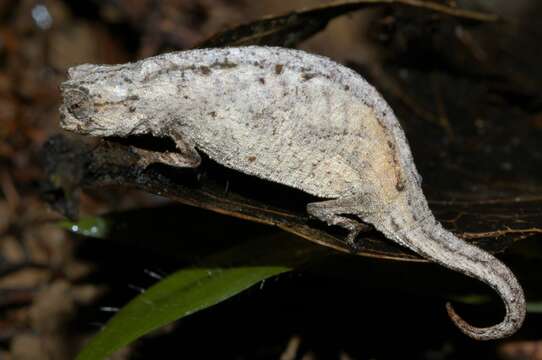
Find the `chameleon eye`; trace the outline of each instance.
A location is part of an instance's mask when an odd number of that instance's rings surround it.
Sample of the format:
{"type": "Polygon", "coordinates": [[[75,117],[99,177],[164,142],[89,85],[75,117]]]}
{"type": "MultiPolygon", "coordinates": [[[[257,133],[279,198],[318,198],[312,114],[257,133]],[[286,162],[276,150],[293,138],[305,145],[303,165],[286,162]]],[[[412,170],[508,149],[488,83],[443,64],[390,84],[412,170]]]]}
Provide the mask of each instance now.
{"type": "Polygon", "coordinates": [[[62,89],[63,96],[66,109],[73,117],[83,122],[88,121],[92,112],[92,103],[89,95],[88,90],[80,87],[70,87],[62,89]]]}

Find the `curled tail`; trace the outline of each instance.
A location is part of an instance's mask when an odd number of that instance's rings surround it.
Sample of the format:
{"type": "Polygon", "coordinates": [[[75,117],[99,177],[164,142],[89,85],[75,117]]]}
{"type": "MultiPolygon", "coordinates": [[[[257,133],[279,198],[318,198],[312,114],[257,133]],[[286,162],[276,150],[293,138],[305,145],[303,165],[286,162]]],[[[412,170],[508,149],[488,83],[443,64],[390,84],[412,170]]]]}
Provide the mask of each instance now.
{"type": "Polygon", "coordinates": [[[506,266],[496,258],[482,249],[467,243],[446,230],[437,222],[431,219],[419,227],[401,236],[400,242],[427,259],[435,262],[479,280],[487,284],[498,293],[504,303],[506,310],[505,318],[498,324],[488,327],[475,327],[469,324],[458,315],[449,303],[446,305],[449,316],[462,332],[471,337],[478,340],[487,340],[503,338],[512,334],[520,328],[525,317],[526,305],[523,291],[516,278],[506,266]]]}
{"type": "MultiPolygon", "coordinates": [[[[494,289],[499,295],[504,303],[506,311],[504,319],[498,324],[488,327],[476,327],[469,324],[458,315],[453,308],[450,303],[446,304],[447,311],[450,317],[463,333],[477,340],[486,340],[497,339],[512,335],[520,328],[524,320],[526,311],[526,305],[523,291],[517,280],[510,270],[498,260],[487,253],[486,257],[492,257],[484,266],[492,271],[488,277],[486,272],[474,270],[469,273],[465,273],[486,283],[494,289]]],[[[481,252],[483,251],[475,247],[474,248],[481,252]]]]}

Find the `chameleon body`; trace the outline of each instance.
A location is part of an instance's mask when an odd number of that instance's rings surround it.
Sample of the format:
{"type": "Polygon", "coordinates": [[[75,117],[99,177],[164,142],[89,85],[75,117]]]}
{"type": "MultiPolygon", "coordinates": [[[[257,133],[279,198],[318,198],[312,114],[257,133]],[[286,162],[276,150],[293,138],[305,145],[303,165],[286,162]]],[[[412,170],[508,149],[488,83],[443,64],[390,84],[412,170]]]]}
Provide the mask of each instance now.
{"type": "Polygon", "coordinates": [[[355,72],[326,58],[295,50],[267,47],[219,48],[170,53],[123,65],[81,65],[70,69],[68,80],[61,85],[64,102],[61,108],[61,124],[67,130],[100,137],[146,134],[174,139],[178,152],[156,154],[156,161],[182,167],[197,167],[201,161],[199,151],[226,167],[302,190],[324,200],[306,205],[308,213],[330,225],[338,225],[349,230],[347,241],[353,242],[365,222],[371,224],[388,238],[430,260],[487,283],[502,297],[507,313],[502,322],[491,327],[477,328],[466,323],[447,305],[450,317],[465,334],[480,340],[500,338],[514,333],[522,324],[525,314],[525,302],[522,289],[511,271],[492,255],[465,242],[443,228],[435,219],[427,204],[405,135],[392,110],[375,89],[355,72]]]}

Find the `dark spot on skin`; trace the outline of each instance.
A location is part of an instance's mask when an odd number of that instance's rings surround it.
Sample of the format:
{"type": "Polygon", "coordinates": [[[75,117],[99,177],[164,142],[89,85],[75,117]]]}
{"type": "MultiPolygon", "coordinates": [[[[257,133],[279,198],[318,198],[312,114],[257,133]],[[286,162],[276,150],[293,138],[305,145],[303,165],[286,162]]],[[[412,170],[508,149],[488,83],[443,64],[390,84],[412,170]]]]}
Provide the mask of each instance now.
{"type": "Polygon", "coordinates": [[[132,106],[129,107],[129,112],[132,113],[136,111],[136,107],[132,106]]]}
{"type": "Polygon", "coordinates": [[[392,150],[394,150],[394,144],[390,141],[389,140],[387,141],[388,147],[392,150]]]}
{"type": "Polygon", "coordinates": [[[151,73],[147,74],[144,79],[145,82],[153,80],[162,75],[167,74],[173,72],[180,72],[184,78],[184,71],[191,70],[189,71],[194,71],[198,69],[197,67],[193,65],[187,66],[181,66],[177,64],[171,64],[171,65],[165,68],[160,69],[151,73]]]}
{"type": "MultiPolygon", "coordinates": [[[[391,140],[387,140],[387,144],[389,148],[392,153],[392,159],[395,172],[396,176],[396,183],[395,187],[397,191],[401,192],[404,191],[405,187],[405,183],[400,173],[399,166],[400,168],[399,163],[397,158],[397,154],[396,150],[395,145],[391,140]]],[[[381,126],[383,126],[382,123],[381,126]]]]}
{"type": "Polygon", "coordinates": [[[302,76],[303,81],[307,81],[317,76],[317,74],[313,73],[303,73],[302,76]]]}
{"type": "Polygon", "coordinates": [[[184,99],[188,99],[190,98],[186,95],[184,95],[183,97],[184,99]]]}
{"type": "Polygon", "coordinates": [[[405,189],[405,185],[403,180],[402,179],[398,179],[396,183],[395,187],[397,191],[401,192],[405,189]]]}
{"type": "Polygon", "coordinates": [[[284,65],[282,64],[276,64],[275,67],[275,74],[280,75],[282,73],[284,65]]]}
{"type": "Polygon", "coordinates": [[[250,156],[246,159],[250,162],[252,162],[256,160],[256,156],[250,156]]]}
{"type": "Polygon", "coordinates": [[[202,74],[205,75],[209,75],[211,73],[211,69],[209,67],[205,66],[201,66],[200,69],[202,74]]]}
{"type": "Polygon", "coordinates": [[[225,58],[224,61],[220,62],[216,62],[211,65],[214,67],[216,67],[225,69],[230,68],[234,68],[238,66],[238,64],[230,62],[228,58],[225,58]]]}
{"type": "Polygon", "coordinates": [[[351,88],[347,85],[345,85],[344,88],[345,91],[349,91],[350,89],[351,88]]]}
{"type": "Polygon", "coordinates": [[[265,84],[265,79],[263,78],[259,78],[259,82],[262,84],[265,84]]]}
{"type": "Polygon", "coordinates": [[[401,229],[401,228],[394,218],[391,219],[391,224],[393,228],[394,232],[399,233],[401,229]]]}
{"type": "Polygon", "coordinates": [[[213,111],[209,113],[210,116],[214,118],[216,118],[217,114],[215,111],[213,111]]]}

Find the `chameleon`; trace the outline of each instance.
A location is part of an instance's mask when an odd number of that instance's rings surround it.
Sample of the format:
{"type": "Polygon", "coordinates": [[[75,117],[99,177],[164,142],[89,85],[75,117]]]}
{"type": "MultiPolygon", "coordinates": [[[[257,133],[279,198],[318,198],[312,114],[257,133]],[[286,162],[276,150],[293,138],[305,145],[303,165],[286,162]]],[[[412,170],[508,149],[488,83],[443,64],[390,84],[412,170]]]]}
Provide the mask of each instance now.
{"type": "Polygon", "coordinates": [[[295,188],[315,196],[320,200],[306,204],[307,214],[329,225],[342,227],[348,231],[345,241],[353,245],[360,231],[370,224],[389,239],[431,261],[484,282],[500,295],[507,313],[500,323],[487,327],[474,327],[460,317],[448,302],[446,308],[451,319],[463,333],[477,340],[497,339],[511,335],[521,327],[526,311],[524,293],[514,274],[499,260],[487,252],[464,241],[445,229],[434,217],[422,190],[420,177],[403,130],[393,111],[376,89],[356,72],[327,58],[302,51],[276,47],[248,46],[233,48],[199,49],[168,53],[126,64],[112,65],[83,64],[68,69],[68,79],[60,85],[63,101],[60,110],[60,124],[65,130],[96,137],[124,137],[142,135],[172,139],[177,150],[171,152],[147,151],[155,161],[177,167],[194,168],[200,166],[202,153],[223,166],[253,176],[295,188]]]}

